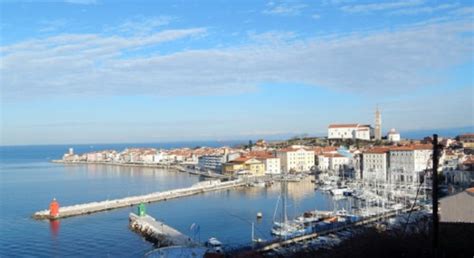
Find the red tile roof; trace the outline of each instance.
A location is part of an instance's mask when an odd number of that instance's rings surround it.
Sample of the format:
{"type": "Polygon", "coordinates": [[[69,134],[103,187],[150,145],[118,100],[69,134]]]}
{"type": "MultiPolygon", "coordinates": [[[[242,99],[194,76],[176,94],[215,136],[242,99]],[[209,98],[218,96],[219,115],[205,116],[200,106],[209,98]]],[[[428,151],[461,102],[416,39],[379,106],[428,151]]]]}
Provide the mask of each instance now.
{"type": "Polygon", "coordinates": [[[344,157],[344,156],[338,153],[324,153],[323,156],[329,158],[339,158],[344,157]]]}
{"type": "Polygon", "coordinates": [[[229,162],[231,163],[243,163],[251,159],[251,157],[240,157],[235,159],[231,161],[229,162]]]}
{"type": "Polygon", "coordinates": [[[364,153],[375,154],[382,154],[386,153],[390,151],[390,148],[382,147],[374,147],[376,148],[369,149],[365,151],[364,152],[364,153]]]}
{"type": "Polygon", "coordinates": [[[305,150],[304,148],[295,148],[290,147],[286,148],[280,149],[277,151],[284,152],[291,152],[298,151],[302,149],[305,150]]]}
{"type": "Polygon", "coordinates": [[[347,128],[356,127],[360,124],[330,124],[328,128],[347,128]]]}
{"type": "Polygon", "coordinates": [[[337,149],[337,147],[331,146],[327,146],[325,147],[315,147],[312,149],[315,153],[317,155],[324,154],[322,153],[335,152],[337,149]]]}
{"type": "Polygon", "coordinates": [[[258,158],[269,158],[273,157],[273,154],[271,152],[265,151],[251,151],[247,153],[246,156],[258,158]]]}
{"type": "Polygon", "coordinates": [[[390,151],[405,151],[422,150],[429,150],[433,148],[434,147],[430,144],[414,144],[412,145],[408,145],[396,147],[391,148],[390,151]]]}

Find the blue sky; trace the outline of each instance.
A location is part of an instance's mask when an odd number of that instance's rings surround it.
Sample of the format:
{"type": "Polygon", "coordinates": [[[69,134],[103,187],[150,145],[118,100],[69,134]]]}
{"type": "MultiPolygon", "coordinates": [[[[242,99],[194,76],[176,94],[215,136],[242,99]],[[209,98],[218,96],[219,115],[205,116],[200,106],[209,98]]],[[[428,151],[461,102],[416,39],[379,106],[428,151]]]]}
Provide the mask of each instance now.
{"type": "Polygon", "coordinates": [[[419,0],[363,1],[337,0],[315,1],[116,1],[71,0],[67,1],[0,1],[0,20],[1,145],[35,144],[149,142],[192,140],[224,140],[299,134],[320,135],[325,133],[328,124],[350,122],[373,123],[373,113],[377,103],[382,109],[384,131],[394,128],[403,131],[473,126],[474,8],[471,1],[435,1],[419,0]]]}

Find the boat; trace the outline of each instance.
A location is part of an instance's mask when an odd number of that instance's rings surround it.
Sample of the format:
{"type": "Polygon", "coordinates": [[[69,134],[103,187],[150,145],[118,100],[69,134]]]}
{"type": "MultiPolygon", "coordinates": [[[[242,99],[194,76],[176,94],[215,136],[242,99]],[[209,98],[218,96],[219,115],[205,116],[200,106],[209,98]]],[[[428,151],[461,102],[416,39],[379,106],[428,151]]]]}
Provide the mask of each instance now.
{"type": "Polygon", "coordinates": [[[265,187],[266,185],[267,184],[263,181],[256,181],[252,183],[251,182],[251,186],[256,187],[265,187]]]}
{"type": "Polygon", "coordinates": [[[278,223],[280,222],[274,222],[274,226],[272,228],[271,232],[273,235],[287,238],[288,237],[294,237],[304,235],[306,231],[305,228],[296,223],[286,222],[278,223]]]}
{"type": "Polygon", "coordinates": [[[208,249],[208,252],[219,253],[223,253],[222,247],[222,243],[216,238],[214,237],[212,237],[207,240],[209,241],[206,241],[205,245],[208,249]]]}
{"type": "Polygon", "coordinates": [[[347,216],[348,214],[348,213],[344,208],[341,210],[337,210],[335,213],[336,216],[347,216]]]}
{"type": "Polygon", "coordinates": [[[352,196],[353,192],[354,191],[350,189],[346,189],[348,190],[343,191],[343,195],[346,196],[352,196]]]}
{"type": "Polygon", "coordinates": [[[324,222],[333,223],[338,221],[338,216],[333,216],[328,218],[327,218],[323,220],[324,222]]]}
{"type": "Polygon", "coordinates": [[[324,191],[329,191],[334,188],[330,185],[323,185],[321,186],[317,189],[324,191]]]}
{"type": "Polygon", "coordinates": [[[294,221],[297,223],[301,223],[304,224],[317,222],[321,220],[322,218],[322,216],[315,211],[307,211],[309,212],[304,212],[302,216],[297,217],[294,221]]]}
{"type": "Polygon", "coordinates": [[[344,192],[348,191],[348,188],[334,188],[330,190],[330,193],[335,196],[340,196],[344,194],[344,192]]]}
{"type": "Polygon", "coordinates": [[[286,205],[287,191],[287,182],[283,181],[281,184],[281,193],[277,201],[273,218],[274,223],[271,231],[272,235],[284,238],[299,236],[304,235],[306,231],[304,226],[300,224],[293,221],[289,221],[287,217],[287,209],[286,205]],[[278,205],[280,198],[282,202],[281,217],[279,222],[275,220],[275,217],[278,209],[278,205]]]}

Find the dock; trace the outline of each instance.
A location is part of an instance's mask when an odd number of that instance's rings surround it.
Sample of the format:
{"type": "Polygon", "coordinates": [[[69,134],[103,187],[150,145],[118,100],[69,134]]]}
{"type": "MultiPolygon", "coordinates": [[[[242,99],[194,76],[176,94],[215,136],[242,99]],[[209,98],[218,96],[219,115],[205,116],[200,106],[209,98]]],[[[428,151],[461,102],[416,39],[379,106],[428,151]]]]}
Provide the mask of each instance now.
{"type": "MultiPolygon", "coordinates": [[[[264,253],[279,248],[283,248],[295,244],[295,243],[307,241],[315,239],[320,236],[321,236],[352,228],[366,225],[375,223],[380,221],[386,219],[396,216],[401,213],[410,211],[409,207],[404,209],[391,211],[380,214],[369,216],[361,220],[332,228],[318,232],[313,233],[300,236],[284,240],[280,240],[273,242],[268,243],[258,249],[258,252],[264,253]]],[[[420,206],[416,206],[413,211],[420,210],[421,208],[420,206]]]]}
{"type": "Polygon", "coordinates": [[[43,210],[34,213],[32,217],[39,220],[48,219],[58,219],[75,216],[86,215],[93,213],[116,209],[136,205],[142,203],[147,203],[163,201],[183,197],[189,196],[212,191],[223,190],[244,186],[247,184],[239,180],[236,180],[224,182],[218,182],[214,181],[206,181],[200,182],[190,187],[160,192],[156,192],[144,195],[129,197],[118,199],[87,203],[61,207],[59,209],[59,216],[52,218],[49,213],[49,210],[43,210]]]}
{"type": "Polygon", "coordinates": [[[162,222],[157,220],[149,215],[139,216],[133,213],[129,213],[129,224],[131,229],[136,232],[143,236],[147,240],[151,242],[160,247],[175,246],[180,246],[195,247],[201,244],[194,242],[191,238],[168,225],[162,222]]]}

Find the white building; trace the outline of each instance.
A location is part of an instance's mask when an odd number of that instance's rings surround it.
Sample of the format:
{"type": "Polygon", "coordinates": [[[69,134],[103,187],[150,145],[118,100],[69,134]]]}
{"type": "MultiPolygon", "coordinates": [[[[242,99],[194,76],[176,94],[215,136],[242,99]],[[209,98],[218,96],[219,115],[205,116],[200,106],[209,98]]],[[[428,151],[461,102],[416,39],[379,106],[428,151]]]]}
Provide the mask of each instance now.
{"type": "Polygon", "coordinates": [[[373,134],[373,130],[370,125],[354,124],[331,124],[328,128],[328,139],[351,139],[370,140],[373,134]]]}
{"type": "Polygon", "coordinates": [[[342,171],[345,167],[349,165],[350,161],[350,159],[338,153],[324,153],[319,155],[318,156],[318,166],[319,170],[324,171],[330,170],[333,171],[342,171]]]}
{"type": "Polygon", "coordinates": [[[281,164],[281,172],[287,173],[291,171],[300,172],[306,171],[310,171],[315,164],[314,151],[310,151],[303,148],[299,146],[293,146],[293,147],[277,150],[276,155],[280,160],[281,164]]]}
{"type": "Polygon", "coordinates": [[[318,160],[318,169],[321,171],[325,171],[329,170],[329,156],[326,154],[321,154],[317,156],[318,160]]]}
{"type": "Polygon", "coordinates": [[[392,183],[402,183],[415,184],[419,183],[420,176],[424,174],[422,172],[428,169],[431,169],[432,165],[431,159],[432,151],[432,145],[413,145],[411,146],[404,146],[390,149],[390,156],[389,161],[390,167],[389,172],[392,183]]]}
{"type": "Polygon", "coordinates": [[[156,163],[168,163],[170,162],[170,158],[168,154],[169,153],[167,153],[163,151],[157,151],[157,152],[154,156],[153,161],[156,163]]]}
{"type": "Polygon", "coordinates": [[[268,174],[280,174],[281,172],[281,166],[280,159],[276,157],[262,157],[257,159],[263,162],[265,166],[265,173],[268,174]]]}
{"type": "Polygon", "coordinates": [[[400,133],[399,133],[393,128],[392,128],[387,135],[387,140],[391,142],[399,142],[401,140],[400,133]]]}
{"type": "Polygon", "coordinates": [[[385,183],[389,181],[389,173],[388,175],[389,167],[389,148],[375,148],[365,151],[362,155],[362,162],[363,166],[362,171],[362,180],[369,182],[376,182],[374,181],[385,183]]]}

